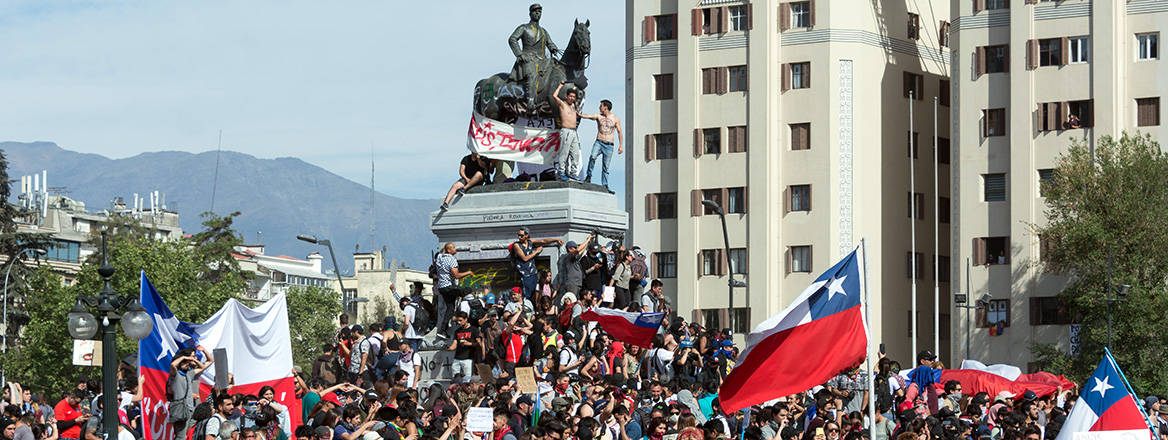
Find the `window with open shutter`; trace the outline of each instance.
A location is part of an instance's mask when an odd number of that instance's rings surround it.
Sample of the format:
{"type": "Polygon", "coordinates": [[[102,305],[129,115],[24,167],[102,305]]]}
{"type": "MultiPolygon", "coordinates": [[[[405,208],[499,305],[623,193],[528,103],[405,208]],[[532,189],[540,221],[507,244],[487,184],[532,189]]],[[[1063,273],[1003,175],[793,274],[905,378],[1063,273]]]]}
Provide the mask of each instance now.
{"type": "Polygon", "coordinates": [[[712,94],[716,93],[717,75],[717,68],[701,68],[702,80],[702,94],[712,94]]]}
{"type": "Polygon", "coordinates": [[[657,135],[651,134],[646,134],[645,137],[645,143],[644,147],[645,155],[645,160],[650,161],[655,160],[656,146],[656,139],[657,135]]]}
{"type": "Polygon", "coordinates": [[[907,37],[912,40],[920,40],[920,15],[913,13],[907,13],[907,37]]]}
{"type": "Polygon", "coordinates": [[[701,129],[696,129],[696,127],[693,131],[693,154],[696,159],[701,156],[703,151],[701,129]]]}
{"type": "Polygon", "coordinates": [[[791,11],[789,3],[779,3],[779,11],[778,15],[780,31],[785,31],[791,28],[791,11]]]}
{"type": "Polygon", "coordinates": [[[787,63],[782,64],[781,71],[781,90],[785,92],[786,91],[791,89],[792,77],[792,69],[791,64],[787,63]]]}
{"type": "Polygon", "coordinates": [[[1159,97],[1153,97],[1151,98],[1140,98],[1136,100],[1137,106],[1137,126],[1158,126],[1160,119],[1160,101],[1159,97]]]}
{"type": "Polygon", "coordinates": [[[810,149],[810,142],[809,138],[810,128],[810,123],[798,123],[794,124],[790,124],[791,136],[791,140],[790,142],[792,150],[805,150],[810,149]]]}
{"type": "Polygon", "coordinates": [[[728,67],[721,67],[717,69],[717,74],[716,93],[721,94],[727,93],[728,89],[728,83],[729,71],[728,67]]]}
{"type": "Polygon", "coordinates": [[[978,237],[972,239],[972,251],[973,265],[981,265],[986,264],[988,260],[987,258],[985,238],[978,237]]]}
{"type": "Polygon", "coordinates": [[[647,44],[654,41],[656,36],[656,17],[652,16],[645,16],[643,24],[643,42],[647,44]]]}
{"type": "Polygon", "coordinates": [[[692,35],[700,35],[703,33],[704,21],[704,9],[693,9],[691,12],[691,31],[692,35]]]}
{"type": "Polygon", "coordinates": [[[657,218],[657,194],[646,194],[645,199],[646,207],[645,205],[646,220],[653,220],[657,218]]]}
{"type": "Polygon", "coordinates": [[[950,35],[950,26],[949,21],[941,20],[939,24],[938,31],[938,37],[939,45],[943,47],[948,47],[950,43],[949,41],[950,35]]]}
{"type": "Polygon", "coordinates": [[[702,197],[703,195],[701,190],[695,189],[691,191],[691,216],[702,216],[704,208],[701,203],[702,197]]]}

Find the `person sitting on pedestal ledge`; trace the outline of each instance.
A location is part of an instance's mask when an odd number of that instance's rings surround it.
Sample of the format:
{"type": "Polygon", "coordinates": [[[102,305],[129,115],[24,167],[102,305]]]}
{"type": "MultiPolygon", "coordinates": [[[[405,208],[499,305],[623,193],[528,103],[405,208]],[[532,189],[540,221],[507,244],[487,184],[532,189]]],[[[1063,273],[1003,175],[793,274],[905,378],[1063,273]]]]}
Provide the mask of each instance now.
{"type": "Polygon", "coordinates": [[[482,183],[489,183],[490,168],[489,161],[479,155],[478,153],[472,152],[461,160],[459,169],[460,179],[453,183],[446,196],[443,203],[439,208],[443,211],[448,211],[450,202],[456,194],[464,194],[466,190],[482,183]]]}

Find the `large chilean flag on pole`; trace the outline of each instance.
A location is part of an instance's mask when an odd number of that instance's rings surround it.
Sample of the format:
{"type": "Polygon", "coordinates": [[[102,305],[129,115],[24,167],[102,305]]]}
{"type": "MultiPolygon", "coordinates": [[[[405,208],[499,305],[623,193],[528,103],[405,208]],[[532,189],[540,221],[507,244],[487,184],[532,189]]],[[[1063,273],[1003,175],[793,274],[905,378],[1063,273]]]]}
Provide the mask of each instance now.
{"type": "Polygon", "coordinates": [[[641,347],[649,348],[663,321],[665,312],[640,313],[597,307],[593,307],[584,312],[581,316],[582,321],[597,321],[604,330],[618,340],[641,347]]]}
{"type": "Polygon", "coordinates": [[[748,336],[746,348],[739,357],[739,361],[723,383],[719,397],[722,409],[728,414],[743,408],[809,389],[822,384],[846,369],[856,366],[864,359],[868,338],[862,310],[862,279],[857,251],[853,251],[817,278],[787,309],[758,325],[748,336]]]}
{"type": "Polygon", "coordinates": [[[1108,351],[1090,378],[1084,383],[1078,400],[1067,417],[1056,440],[1073,440],[1080,437],[1077,433],[1093,432],[1103,436],[1111,436],[1117,438],[1148,439],[1152,438],[1149,424],[1134,394],[1129,389],[1121,371],[1108,351]]]}
{"type": "MultiPolygon", "coordinates": [[[[300,405],[294,394],[294,382],[291,377],[292,359],[286,302],[283,294],[278,295],[253,310],[232,299],[200,326],[179,321],[167,306],[143,272],[140,283],[140,300],[148,313],[153,317],[154,325],[151,335],[140,341],[139,352],[140,375],[145,379],[142,404],[144,438],[148,440],[170,440],[176,437],[172,426],[167,423],[168,407],[166,384],[173,355],[182,348],[202,345],[209,351],[219,348],[226,348],[228,369],[233,376],[235,386],[230,389],[231,393],[258,394],[260,388],[268,384],[275,389],[275,400],[288,408],[288,418],[280,420],[282,427],[291,434],[291,428],[300,424],[300,405]]],[[[214,382],[214,368],[208,368],[200,378],[200,397],[207,396],[214,382]]],[[[184,433],[176,438],[187,438],[184,433]]]]}

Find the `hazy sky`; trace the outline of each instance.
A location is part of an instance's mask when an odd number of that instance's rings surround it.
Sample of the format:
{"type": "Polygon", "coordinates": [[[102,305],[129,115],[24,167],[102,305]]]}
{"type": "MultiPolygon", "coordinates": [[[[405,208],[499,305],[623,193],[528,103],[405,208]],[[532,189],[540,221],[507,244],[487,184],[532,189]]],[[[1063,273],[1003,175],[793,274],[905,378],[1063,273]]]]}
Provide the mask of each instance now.
{"type": "MultiPolygon", "coordinates": [[[[0,141],[53,141],[65,148],[120,158],[155,150],[214,151],[219,130],[223,130],[223,148],[266,158],[295,156],[365,185],[369,182],[371,145],[376,160],[376,189],[388,194],[414,198],[441,198],[457,174],[458,159],[466,153],[465,141],[474,84],[480,78],[510,69],[514,59],[505,40],[516,26],[527,21],[528,0],[358,1],[245,1],[153,2],[12,0],[0,3],[0,45],[5,51],[5,67],[0,70],[0,141]]],[[[574,18],[590,19],[593,46],[586,109],[593,110],[601,98],[612,99],[618,112],[624,108],[624,5],[616,0],[587,3],[545,1],[543,23],[561,49],[567,44],[574,18]]],[[[613,159],[614,190],[623,193],[623,156],[613,159]]],[[[595,124],[587,120],[580,133],[585,156],[595,135],[595,124]]]]}

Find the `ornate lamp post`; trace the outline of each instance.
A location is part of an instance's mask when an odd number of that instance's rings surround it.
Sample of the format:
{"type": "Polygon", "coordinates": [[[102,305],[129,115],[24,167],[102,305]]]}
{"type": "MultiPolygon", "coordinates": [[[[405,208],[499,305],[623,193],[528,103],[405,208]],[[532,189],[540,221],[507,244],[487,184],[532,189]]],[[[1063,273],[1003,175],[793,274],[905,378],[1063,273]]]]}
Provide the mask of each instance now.
{"type": "Polygon", "coordinates": [[[109,264],[106,248],[106,233],[102,231],[102,263],[98,270],[104,281],[103,289],[96,295],[79,296],[75,305],[68,314],[68,331],[74,339],[92,339],[100,330],[102,334],[102,404],[103,408],[102,425],[107,439],[116,439],[118,435],[118,396],[116,372],[117,361],[115,329],[119,320],[127,337],[138,341],[148,336],[152,330],[153,322],[136,295],[118,295],[113,289],[110,279],[116,269],[109,264]],[[97,310],[98,319],[91,313],[91,309],[97,310]]]}

